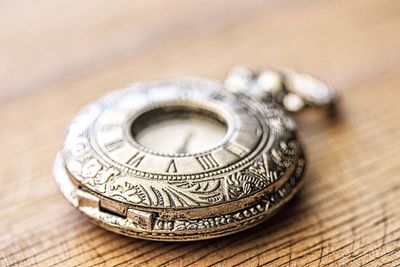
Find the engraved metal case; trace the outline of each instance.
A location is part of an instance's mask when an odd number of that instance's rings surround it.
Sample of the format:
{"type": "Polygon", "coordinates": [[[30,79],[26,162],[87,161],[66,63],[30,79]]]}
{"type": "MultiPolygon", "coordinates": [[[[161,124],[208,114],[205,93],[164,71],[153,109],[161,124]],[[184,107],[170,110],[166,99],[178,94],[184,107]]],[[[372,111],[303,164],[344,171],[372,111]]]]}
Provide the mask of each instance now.
{"type": "Polygon", "coordinates": [[[124,235],[153,240],[180,241],[206,239],[238,232],[262,222],[283,206],[300,187],[305,166],[305,159],[295,132],[295,123],[271,97],[263,101],[245,95],[229,91],[223,83],[200,78],[188,78],[175,80],[138,83],[126,89],[112,93],[86,106],[73,120],[67,131],[63,148],[57,156],[54,166],[55,178],[67,200],[91,220],[102,227],[124,235]],[[215,118],[226,125],[227,133],[221,142],[213,148],[196,153],[162,153],[143,146],[135,140],[133,132],[150,118],[169,110],[198,113],[215,118]]]}

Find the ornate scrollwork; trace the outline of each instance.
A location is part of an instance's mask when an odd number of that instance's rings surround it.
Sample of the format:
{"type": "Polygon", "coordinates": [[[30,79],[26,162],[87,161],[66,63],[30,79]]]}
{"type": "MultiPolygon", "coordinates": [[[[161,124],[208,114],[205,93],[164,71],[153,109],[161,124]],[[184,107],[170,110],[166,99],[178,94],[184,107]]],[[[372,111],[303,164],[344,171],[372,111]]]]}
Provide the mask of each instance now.
{"type": "Polygon", "coordinates": [[[224,199],[221,186],[221,181],[217,180],[193,182],[184,181],[176,182],[164,182],[154,183],[141,179],[135,179],[129,176],[118,175],[106,181],[105,190],[106,196],[115,197],[126,202],[137,204],[141,204],[142,203],[148,206],[159,207],[182,207],[199,206],[205,203],[219,203],[224,199]]]}
{"type": "Polygon", "coordinates": [[[226,182],[228,189],[228,199],[237,199],[250,194],[261,189],[265,187],[265,182],[256,175],[250,172],[237,172],[230,175],[226,178],[226,182]]]}
{"type": "Polygon", "coordinates": [[[255,217],[265,215],[272,209],[279,207],[283,201],[287,200],[287,198],[291,196],[300,181],[302,177],[302,173],[304,169],[304,159],[300,159],[293,176],[282,186],[274,192],[267,195],[258,203],[254,205],[239,211],[224,215],[206,218],[189,220],[185,220],[167,221],[158,219],[155,225],[155,230],[165,230],[177,232],[182,232],[195,230],[210,229],[232,224],[240,223],[244,221],[250,220],[255,217]]]}

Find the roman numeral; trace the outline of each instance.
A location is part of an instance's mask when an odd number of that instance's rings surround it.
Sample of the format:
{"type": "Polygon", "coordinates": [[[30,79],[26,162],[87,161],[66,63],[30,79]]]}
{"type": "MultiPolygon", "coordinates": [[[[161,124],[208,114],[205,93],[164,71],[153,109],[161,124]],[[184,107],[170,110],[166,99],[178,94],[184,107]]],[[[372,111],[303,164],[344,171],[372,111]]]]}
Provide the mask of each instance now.
{"type": "Polygon", "coordinates": [[[240,105],[235,105],[233,108],[234,111],[242,113],[242,112],[244,113],[248,113],[248,111],[244,106],[240,105]]]}
{"type": "Polygon", "coordinates": [[[225,95],[220,92],[214,92],[211,94],[211,98],[218,101],[225,99],[226,95],[225,95]]]}
{"type": "Polygon", "coordinates": [[[256,132],[258,128],[253,125],[244,125],[246,124],[242,125],[239,127],[239,131],[250,132],[256,132]]]}
{"type": "Polygon", "coordinates": [[[141,155],[140,152],[136,152],[126,163],[129,165],[131,165],[135,167],[138,167],[140,163],[141,163],[145,156],[146,155],[141,155]]]}
{"type": "Polygon", "coordinates": [[[200,164],[204,170],[209,170],[207,169],[215,168],[219,166],[219,164],[216,160],[211,154],[207,154],[207,155],[196,157],[196,159],[200,164]]]}
{"type": "Polygon", "coordinates": [[[118,140],[110,142],[110,143],[105,144],[106,149],[110,152],[122,147],[124,143],[122,139],[118,139],[118,140]]]}
{"type": "Polygon", "coordinates": [[[177,171],[175,160],[171,160],[171,161],[166,171],[167,172],[171,172],[176,173],[177,171]]]}
{"type": "Polygon", "coordinates": [[[245,133],[249,133],[253,135],[260,136],[261,136],[262,132],[260,128],[258,127],[256,127],[252,125],[242,125],[238,130],[245,133]]]}
{"type": "Polygon", "coordinates": [[[242,145],[236,143],[230,142],[226,148],[225,149],[231,153],[235,155],[240,156],[245,153],[249,151],[250,150],[246,147],[242,145]]]}
{"type": "Polygon", "coordinates": [[[101,127],[101,131],[104,131],[102,132],[106,131],[113,130],[121,126],[118,124],[106,124],[101,127]]]}

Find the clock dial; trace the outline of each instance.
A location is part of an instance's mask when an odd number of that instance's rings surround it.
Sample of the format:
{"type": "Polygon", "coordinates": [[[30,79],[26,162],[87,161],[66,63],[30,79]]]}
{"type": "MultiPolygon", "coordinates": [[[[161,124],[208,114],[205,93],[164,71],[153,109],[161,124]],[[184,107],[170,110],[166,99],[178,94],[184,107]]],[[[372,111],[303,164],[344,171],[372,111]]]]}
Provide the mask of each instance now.
{"type": "Polygon", "coordinates": [[[220,119],[217,115],[205,110],[192,110],[181,107],[176,108],[160,109],[145,113],[134,121],[131,128],[133,138],[140,144],[148,149],[162,153],[173,155],[194,154],[206,151],[218,146],[223,140],[227,133],[227,127],[225,122],[220,119]]]}

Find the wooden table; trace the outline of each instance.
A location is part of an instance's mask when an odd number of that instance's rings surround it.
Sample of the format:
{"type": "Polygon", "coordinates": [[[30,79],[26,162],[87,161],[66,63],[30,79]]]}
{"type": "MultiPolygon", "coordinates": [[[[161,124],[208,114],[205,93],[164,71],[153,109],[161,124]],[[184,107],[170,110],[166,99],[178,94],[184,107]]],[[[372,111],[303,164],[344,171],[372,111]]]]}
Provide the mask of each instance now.
{"type": "Polygon", "coordinates": [[[231,1],[225,0],[203,1],[15,1],[5,0],[0,5],[0,182],[0,266],[64,266],[165,265],[178,266],[231,265],[312,266],[400,266],[400,2],[367,0],[339,1],[231,1]],[[52,179],[51,168],[56,151],[60,148],[65,127],[81,106],[111,89],[118,88],[137,80],[192,75],[201,75],[222,79],[230,67],[236,64],[246,64],[257,67],[268,66],[280,67],[287,66],[317,75],[339,89],[341,96],[341,119],[333,122],[314,112],[307,112],[298,116],[301,132],[311,162],[305,187],[288,207],[271,220],[255,228],[236,235],[215,240],[189,243],[161,243],[131,239],[107,232],[89,223],[64,200],[52,179]]]}

